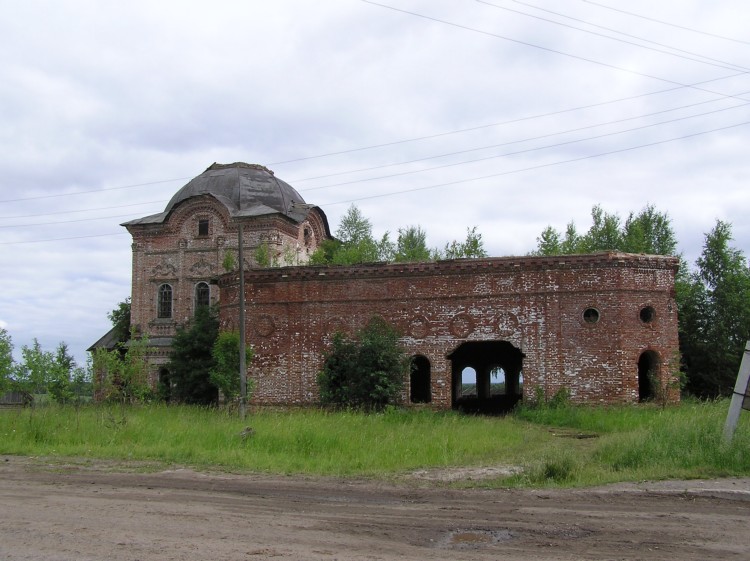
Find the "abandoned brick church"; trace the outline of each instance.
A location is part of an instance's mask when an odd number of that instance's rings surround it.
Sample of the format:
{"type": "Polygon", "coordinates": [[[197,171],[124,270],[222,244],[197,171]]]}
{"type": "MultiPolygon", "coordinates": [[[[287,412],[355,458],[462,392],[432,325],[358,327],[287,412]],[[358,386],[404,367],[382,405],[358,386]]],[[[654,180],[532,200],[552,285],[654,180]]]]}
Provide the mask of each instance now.
{"type": "Polygon", "coordinates": [[[178,327],[189,321],[198,305],[218,304],[222,329],[238,329],[239,289],[238,230],[242,223],[243,236],[247,342],[256,352],[247,372],[254,385],[253,404],[304,405],[318,402],[317,377],[324,354],[336,330],[352,334],[374,315],[382,316],[402,333],[401,343],[412,360],[413,370],[405,375],[403,402],[447,409],[502,410],[523,399],[551,396],[563,388],[574,402],[603,403],[636,402],[659,394],[675,401],[679,394],[670,382],[678,350],[674,280],[678,262],[676,258],[612,252],[551,257],[507,257],[393,264],[379,263],[345,267],[305,265],[320,243],[331,236],[325,212],[305,202],[297,191],[263,166],[238,163],[213,165],[177,192],[162,213],[123,223],[132,236],[132,326],[151,337],[154,385],[166,372],[171,341],[178,327]],[[260,246],[267,248],[265,268],[255,262],[260,246]]]}

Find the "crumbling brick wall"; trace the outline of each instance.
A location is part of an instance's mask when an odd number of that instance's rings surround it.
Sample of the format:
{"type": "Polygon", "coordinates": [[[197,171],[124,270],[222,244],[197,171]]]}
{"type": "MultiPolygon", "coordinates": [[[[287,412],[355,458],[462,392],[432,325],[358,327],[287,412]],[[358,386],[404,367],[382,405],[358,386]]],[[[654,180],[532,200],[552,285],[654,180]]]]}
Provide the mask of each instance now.
{"type": "MultiPolygon", "coordinates": [[[[523,397],[532,400],[539,389],[548,397],[565,387],[574,402],[601,403],[626,403],[638,401],[644,389],[639,388],[639,362],[645,354],[656,358],[652,365],[662,386],[670,380],[672,361],[678,352],[676,307],[674,299],[674,279],[678,264],[675,258],[614,253],[549,257],[513,257],[402,264],[379,264],[344,267],[294,267],[246,271],[247,341],[256,351],[248,372],[255,382],[254,402],[260,404],[313,404],[319,399],[316,377],[334,331],[341,330],[352,335],[373,315],[380,315],[402,332],[401,342],[410,356],[421,355],[430,360],[430,402],[439,409],[455,406],[455,367],[449,355],[469,341],[506,341],[523,354],[523,397]]],[[[237,329],[238,277],[236,273],[220,278],[222,329],[237,329]]],[[[678,400],[678,393],[672,390],[668,399],[678,400]]]]}

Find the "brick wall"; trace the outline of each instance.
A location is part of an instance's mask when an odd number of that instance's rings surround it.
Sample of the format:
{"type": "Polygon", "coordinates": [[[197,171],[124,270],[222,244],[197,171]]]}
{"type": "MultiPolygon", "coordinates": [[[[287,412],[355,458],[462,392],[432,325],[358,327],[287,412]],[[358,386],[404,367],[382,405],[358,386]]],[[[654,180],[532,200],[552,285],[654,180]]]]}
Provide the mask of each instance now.
{"type": "MultiPolygon", "coordinates": [[[[421,355],[429,359],[431,403],[440,409],[454,406],[455,365],[448,356],[467,342],[506,341],[523,354],[523,397],[532,400],[538,386],[548,397],[564,387],[575,402],[611,403],[636,402],[639,398],[639,359],[648,351],[664,385],[669,381],[670,366],[678,351],[677,314],[673,290],[677,262],[675,258],[610,253],[581,256],[498,258],[415,264],[380,264],[351,267],[294,267],[246,272],[247,341],[257,353],[248,371],[255,382],[254,402],[260,404],[309,404],[317,401],[316,376],[335,330],[352,334],[376,313],[402,331],[401,342],[410,356],[421,355]]],[[[222,329],[237,329],[237,273],[220,278],[222,329]]],[[[674,390],[669,399],[679,399],[674,390]]]]}
{"type": "MultiPolygon", "coordinates": [[[[212,305],[219,301],[219,291],[215,281],[226,272],[223,265],[226,255],[231,253],[238,268],[238,225],[229,215],[225,206],[208,194],[191,198],[175,207],[164,223],[126,225],[133,238],[132,251],[131,325],[141,334],[147,334],[155,345],[149,360],[153,366],[152,381],[156,385],[158,370],[169,361],[170,343],[178,327],[185,325],[194,314],[196,302],[196,286],[200,283],[208,283],[212,305]],[[172,312],[170,317],[159,318],[157,311],[159,286],[168,284],[172,290],[172,312]],[[199,235],[199,221],[208,221],[208,235],[199,235]]],[[[322,216],[313,209],[306,220],[298,224],[278,214],[265,215],[243,220],[244,227],[243,244],[246,270],[256,268],[255,252],[262,243],[268,246],[271,258],[276,264],[291,263],[305,263],[321,241],[326,238],[326,228],[322,216]]]]}

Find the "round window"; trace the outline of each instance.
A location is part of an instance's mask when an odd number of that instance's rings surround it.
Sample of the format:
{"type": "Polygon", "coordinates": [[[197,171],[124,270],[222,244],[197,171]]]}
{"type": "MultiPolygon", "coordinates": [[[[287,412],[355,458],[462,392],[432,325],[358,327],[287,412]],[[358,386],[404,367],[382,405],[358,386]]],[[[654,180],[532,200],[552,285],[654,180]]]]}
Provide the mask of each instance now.
{"type": "Polygon", "coordinates": [[[583,318],[586,323],[593,324],[598,322],[600,318],[600,312],[595,308],[587,308],[583,313],[583,318]]]}
{"type": "Polygon", "coordinates": [[[647,324],[653,322],[655,318],[655,309],[651,306],[646,306],[641,309],[639,315],[641,321],[647,324]]]}

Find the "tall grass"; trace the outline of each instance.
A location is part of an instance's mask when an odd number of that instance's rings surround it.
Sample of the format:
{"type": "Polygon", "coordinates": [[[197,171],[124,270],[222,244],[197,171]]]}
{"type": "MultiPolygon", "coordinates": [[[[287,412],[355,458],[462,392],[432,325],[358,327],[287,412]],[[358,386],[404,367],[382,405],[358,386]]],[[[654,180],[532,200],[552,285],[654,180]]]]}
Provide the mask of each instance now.
{"type": "Polygon", "coordinates": [[[97,406],[82,408],[78,414],[71,408],[51,407],[39,408],[31,416],[28,411],[0,413],[0,453],[11,454],[149,460],[171,463],[271,472],[334,475],[366,475],[389,474],[419,468],[494,463],[500,458],[517,456],[524,447],[531,427],[508,419],[502,422],[495,419],[466,417],[453,413],[391,410],[381,414],[364,414],[352,412],[329,412],[313,409],[290,411],[261,411],[250,416],[245,422],[213,409],[151,405],[121,410],[115,407],[97,406]]]}
{"type": "Polygon", "coordinates": [[[563,407],[533,410],[526,408],[507,418],[463,416],[458,413],[392,409],[383,413],[329,412],[315,409],[255,412],[244,421],[215,409],[153,405],[123,409],[106,406],[86,406],[79,409],[51,406],[29,411],[0,411],[0,453],[47,457],[126,460],[254,472],[348,476],[391,477],[419,469],[488,466],[517,466],[523,470],[516,475],[480,483],[488,486],[553,485],[583,485],[627,480],[738,475],[750,475],[750,413],[744,414],[731,446],[720,438],[729,402],[687,403],[677,407],[563,407]]]}

